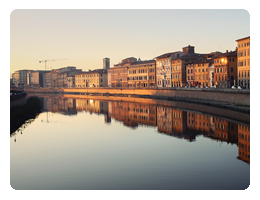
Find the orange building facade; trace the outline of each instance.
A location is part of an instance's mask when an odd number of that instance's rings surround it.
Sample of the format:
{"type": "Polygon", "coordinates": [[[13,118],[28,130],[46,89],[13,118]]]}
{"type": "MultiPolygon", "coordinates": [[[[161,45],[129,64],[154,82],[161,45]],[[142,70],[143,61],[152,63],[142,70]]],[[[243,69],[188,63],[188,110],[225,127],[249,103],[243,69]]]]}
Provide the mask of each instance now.
{"type": "Polygon", "coordinates": [[[246,37],[238,40],[236,40],[237,44],[237,63],[238,69],[237,73],[238,79],[238,85],[246,89],[250,89],[250,37],[246,37]]]}
{"type": "Polygon", "coordinates": [[[200,86],[205,87],[210,85],[209,82],[209,68],[213,62],[212,58],[207,60],[202,60],[196,61],[193,63],[194,67],[194,84],[200,86]]]}
{"type": "Polygon", "coordinates": [[[230,51],[232,52],[228,52],[221,54],[219,54],[213,57],[214,61],[214,85],[216,85],[216,87],[229,88],[236,84],[237,82],[237,51],[230,51]]]}

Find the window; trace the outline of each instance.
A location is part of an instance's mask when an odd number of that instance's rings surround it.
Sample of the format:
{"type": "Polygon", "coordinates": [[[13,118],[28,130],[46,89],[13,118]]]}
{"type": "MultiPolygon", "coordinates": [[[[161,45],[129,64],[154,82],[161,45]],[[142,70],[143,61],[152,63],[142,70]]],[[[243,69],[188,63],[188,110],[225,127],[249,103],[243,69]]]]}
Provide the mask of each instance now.
{"type": "Polygon", "coordinates": [[[231,72],[233,72],[233,67],[231,67],[231,72]]]}

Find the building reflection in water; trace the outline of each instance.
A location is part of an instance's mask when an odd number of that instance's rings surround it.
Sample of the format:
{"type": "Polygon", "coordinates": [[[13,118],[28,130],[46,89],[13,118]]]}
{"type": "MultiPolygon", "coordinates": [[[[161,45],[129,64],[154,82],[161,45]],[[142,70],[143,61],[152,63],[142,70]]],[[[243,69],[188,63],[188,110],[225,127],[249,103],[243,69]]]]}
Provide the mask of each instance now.
{"type": "Polygon", "coordinates": [[[58,112],[67,115],[76,115],[78,112],[85,111],[90,113],[103,114],[105,123],[111,123],[111,118],[122,123],[126,126],[134,129],[141,125],[156,127],[159,133],[164,134],[189,141],[190,142],[196,141],[196,136],[200,135],[218,141],[234,144],[238,146],[238,154],[237,158],[247,163],[250,163],[250,125],[238,124],[229,120],[193,111],[187,111],[167,106],[130,102],[104,101],[88,99],[78,99],[55,97],[51,97],[49,98],[43,98],[44,111],[58,112]]]}

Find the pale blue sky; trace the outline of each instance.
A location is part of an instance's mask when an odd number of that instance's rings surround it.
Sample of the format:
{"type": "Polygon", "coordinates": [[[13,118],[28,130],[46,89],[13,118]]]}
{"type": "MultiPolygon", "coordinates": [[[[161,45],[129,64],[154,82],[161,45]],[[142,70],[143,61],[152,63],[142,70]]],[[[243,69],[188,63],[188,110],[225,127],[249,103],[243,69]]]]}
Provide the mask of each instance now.
{"type": "Polygon", "coordinates": [[[250,35],[250,15],[246,10],[240,9],[198,10],[177,10],[171,9],[165,10],[150,10],[146,9],[142,10],[46,10],[21,10],[17,9],[12,12],[10,16],[10,73],[20,69],[44,69],[44,63],[39,64],[39,60],[58,59],[67,58],[68,60],[47,63],[47,66],[54,68],[70,66],[75,66],[84,70],[102,68],[102,59],[109,56],[111,63],[111,67],[125,58],[131,56],[145,60],[152,59],[157,56],[168,52],[181,51],[183,47],[190,45],[195,46],[195,53],[209,53],[215,51],[235,50],[236,46],[236,40],[250,35]]]}

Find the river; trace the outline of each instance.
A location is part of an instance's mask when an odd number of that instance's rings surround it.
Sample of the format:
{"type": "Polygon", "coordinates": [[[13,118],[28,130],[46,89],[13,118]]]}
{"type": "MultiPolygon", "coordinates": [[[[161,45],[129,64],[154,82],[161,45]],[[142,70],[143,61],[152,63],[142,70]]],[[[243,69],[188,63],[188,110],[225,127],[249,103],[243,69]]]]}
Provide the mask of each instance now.
{"type": "Polygon", "coordinates": [[[68,96],[38,95],[43,103],[43,112],[10,135],[10,183],[12,188],[20,190],[166,190],[243,190],[249,187],[250,183],[250,115],[238,114],[233,111],[192,104],[183,104],[174,102],[143,99],[129,99],[129,101],[123,101],[113,98],[102,99],[101,97],[68,96]]]}

